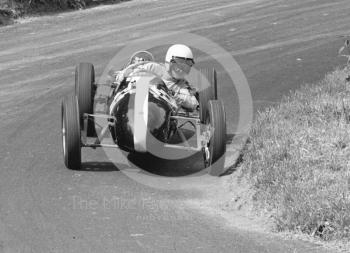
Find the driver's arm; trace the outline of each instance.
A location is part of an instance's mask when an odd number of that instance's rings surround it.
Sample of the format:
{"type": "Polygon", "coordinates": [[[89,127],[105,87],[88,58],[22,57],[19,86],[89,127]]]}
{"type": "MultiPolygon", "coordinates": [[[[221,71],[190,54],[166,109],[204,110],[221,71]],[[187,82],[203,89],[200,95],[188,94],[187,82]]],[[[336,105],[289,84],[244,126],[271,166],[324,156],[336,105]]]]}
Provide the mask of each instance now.
{"type": "Polygon", "coordinates": [[[124,79],[125,78],[131,74],[139,65],[139,63],[135,63],[137,64],[132,64],[127,67],[124,69],[116,72],[115,75],[115,79],[116,83],[121,83],[124,79]]]}
{"type": "Polygon", "coordinates": [[[159,63],[153,62],[149,62],[139,66],[137,69],[140,69],[148,71],[160,77],[162,77],[165,70],[164,66],[160,65],[159,63]]]}
{"type": "Polygon", "coordinates": [[[181,80],[172,86],[171,89],[174,93],[174,97],[178,104],[182,106],[184,108],[188,110],[192,111],[196,110],[199,104],[197,99],[195,95],[195,89],[185,80],[181,80]]]}
{"type": "Polygon", "coordinates": [[[129,65],[128,67],[116,73],[116,77],[115,81],[118,83],[120,83],[133,72],[139,70],[145,70],[153,73],[161,77],[164,70],[160,64],[153,62],[139,62],[141,63],[137,63],[129,65]]]}

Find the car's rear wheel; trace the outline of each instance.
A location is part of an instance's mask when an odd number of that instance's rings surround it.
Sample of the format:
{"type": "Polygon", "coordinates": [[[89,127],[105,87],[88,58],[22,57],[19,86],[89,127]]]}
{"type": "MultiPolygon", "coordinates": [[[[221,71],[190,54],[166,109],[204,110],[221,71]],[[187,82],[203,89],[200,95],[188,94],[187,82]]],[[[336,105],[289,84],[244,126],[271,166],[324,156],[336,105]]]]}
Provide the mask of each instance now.
{"type": "MultiPolygon", "coordinates": [[[[89,63],[81,63],[76,66],[75,75],[75,93],[78,99],[79,108],[79,112],[80,126],[84,129],[83,118],[84,113],[93,114],[93,108],[95,88],[95,73],[93,64],[89,63]]],[[[87,131],[87,136],[95,136],[95,127],[93,119],[89,119],[87,131]]]]}
{"type": "Polygon", "coordinates": [[[212,131],[212,135],[208,144],[209,152],[210,156],[208,165],[210,166],[209,174],[214,176],[218,176],[224,172],[224,159],[221,159],[225,153],[226,149],[226,120],[224,106],[222,100],[211,100],[208,102],[207,119],[207,124],[210,124],[212,131]]]}
{"type": "Polygon", "coordinates": [[[199,88],[199,107],[200,119],[203,124],[207,121],[208,101],[217,99],[217,77],[216,70],[214,69],[202,69],[200,73],[200,76],[198,82],[200,87],[199,88]]]}
{"type": "Polygon", "coordinates": [[[75,95],[65,98],[62,102],[61,112],[62,140],[64,161],[67,168],[72,169],[79,170],[81,167],[81,145],[80,132],[79,111],[77,99],[75,95]]]}

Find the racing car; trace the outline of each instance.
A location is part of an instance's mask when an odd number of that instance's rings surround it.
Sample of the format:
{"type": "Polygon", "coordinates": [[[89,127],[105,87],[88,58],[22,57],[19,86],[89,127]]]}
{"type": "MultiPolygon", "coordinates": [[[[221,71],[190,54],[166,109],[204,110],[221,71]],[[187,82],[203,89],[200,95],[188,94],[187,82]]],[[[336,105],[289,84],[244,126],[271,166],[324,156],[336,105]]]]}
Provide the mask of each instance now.
{"type": "MultiPolygon", "coordinates": [[[[151,72],[139,70],[131,72],[121,83],[116,84],[113,80],[109,83],[99,84],[95,83],[95,73],[93,63],[81,63],[76,66],[75,79],[75,89],[73,94],[64,98],[61,105],[62,139],[64,161],[67,168],[77,170],[81,169],[81,148],[86,147],[94,148],[101,147],[118,148],[127,152],[142,153],[154,153],[154,149],[170,152],[179,150],[198,153],[203,152],[203,168],[209,168],[209,174],[216,175],[220,174],[211,166],[225,155],[226,147],[226,120],[223,102],[217,98],[217,74],[215,70],[204,69],[200,71],[197,79],[199,90],[196,94],[199,104],[198,108],[193,111],[184,110],[176,102],[171,92],[160,77],[151,72]],[[110,87],[110,92],[102,98],[104,105],[102,112],[96,112],[96,104],[101,102],[101,95],[97,96],[96,90],[102,86],[110,87]],[[183,133],[189,130],[195,134],[190,138],[183,133]],[[175,137],[180,138],[180,141],[174,141],[175,137]]],[[[146,51],[139,51],[132,55],[127,65],[133,65],[136,59],[143,59],[141,64],[154,60],[153,55],[146,51]]]]}

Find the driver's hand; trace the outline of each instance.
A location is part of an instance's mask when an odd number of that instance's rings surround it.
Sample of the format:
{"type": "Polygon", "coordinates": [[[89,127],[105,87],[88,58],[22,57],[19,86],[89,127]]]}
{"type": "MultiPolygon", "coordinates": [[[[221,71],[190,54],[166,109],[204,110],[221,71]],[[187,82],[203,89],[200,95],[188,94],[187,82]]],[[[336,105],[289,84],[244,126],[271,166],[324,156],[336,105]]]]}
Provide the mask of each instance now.
{"type": "Polygon", "coordinates": [[[115,81],[118,85],[119,84],[123,81],[124,77],[124,73],[123,71],[119,71],[115,73],[115,81]]]}
{"type": "Polygon", "coordinates": [[[119,84],[135,70],[132,68],[127,68],[123,70],[117,72],[115,78],[115,82],[119,84]]]}
{"type": "Polygon", "coordinates": [[[196,96],[196,95],[198,92],[196,88],[192,87],[188,87],[189,92],[192,96],[196,96]]]}
{"type": "Polygon", "coordinates": [[[190,110],[194,110],[197,107],[198,103],[197,99],[195,95],[195,91],[189,88],[181,88],[175,93],[174,97],[178,104],[185,108],[190,110]],[[193,91],[193,95],[192,93],[193,91]]]}

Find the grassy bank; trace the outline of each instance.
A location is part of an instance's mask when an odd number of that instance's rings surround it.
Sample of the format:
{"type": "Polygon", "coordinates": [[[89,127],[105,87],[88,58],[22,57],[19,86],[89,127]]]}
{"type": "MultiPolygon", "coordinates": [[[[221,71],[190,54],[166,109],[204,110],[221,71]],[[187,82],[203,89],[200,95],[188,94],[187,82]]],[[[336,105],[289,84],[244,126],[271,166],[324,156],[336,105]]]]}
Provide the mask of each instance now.
{"type": "Polygon", "coordinates": [[[116,3],[127,0],[0,0],[0,24],[4,25],[11,24],[11,20],[15,19],[22,16],[29,15],[63,11],[73,9],[82,9],[86,8],[100,4],[109,3],[116,3]]]}
{"type": "Polygon", "coordinates": [[[270,108],[263,112],[259,113],[251,130],[251,136],[240,167],[241,176],[249,179],[252,184],[255,193],[253,199],[254,203],[258,209],[272,212],[278,231],[298,231],[319,237],[325,240],[342,239],[350,239],[350,83],[345,81],[350,71],[345,69],[327,75],[325,79],[318,84],[305,86],[284,99],[279,106],[270,108]]]}

